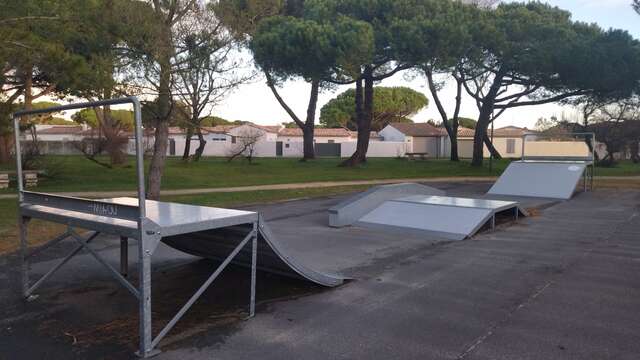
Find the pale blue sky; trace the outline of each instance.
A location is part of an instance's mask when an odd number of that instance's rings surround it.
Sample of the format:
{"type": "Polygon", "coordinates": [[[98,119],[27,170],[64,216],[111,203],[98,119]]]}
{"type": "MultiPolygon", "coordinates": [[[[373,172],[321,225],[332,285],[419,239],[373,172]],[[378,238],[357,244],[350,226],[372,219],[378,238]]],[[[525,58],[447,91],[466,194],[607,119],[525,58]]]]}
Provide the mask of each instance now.
{"type": "MultiPolygon", "coordinates": [[[[251,121],[261,124],[274,124],[291,121],[287,114],[281,109],[262,80],[252,84],[244,85],[229,97],[218,107],[214,110],[214,114],[225,118],[251,121]]],[[[630,4],[633,0],[548,0],[549,3],[572,12],[574,20],[597,23],[604,28],[618,28],[628,30],[635,38],[640,38],[640,16],[633,11],[630,4]]],[[[563,113],[567,116],[573,116],[574,110],[570,108],[563,108],[553,104],[513,109],[506,112],[497,122],[497,126],[511,125],[533,127],[538,118],[556,116],[561,117],[563,113]]],[[[300,117],[304,117],[305,109],[308,99],[308,85],[300,81],[286,83],[282,90],[282,95],[298,113],[300,117]]],[[[420,78],[408,81],[400,74],[384,81],[381,85],[388,86],[408,86],[422,92],[427,93],[424,80],[420,78]]],[[[477,111],[474,102],[467,97],[463,103],[461,116],[477,118],[477,111]]],[[[423,122],[429,119],[440,119],[434,106],[431,106],[414,117],[417,122],[423,122]]],[[[347,88],[343,87],[334,92],[326,92],[321,95],[318,109],[338,93],[347,88]]],[[[445,88],[443,98],[446,103],[455,96],[452,88],[445,88]]]]}

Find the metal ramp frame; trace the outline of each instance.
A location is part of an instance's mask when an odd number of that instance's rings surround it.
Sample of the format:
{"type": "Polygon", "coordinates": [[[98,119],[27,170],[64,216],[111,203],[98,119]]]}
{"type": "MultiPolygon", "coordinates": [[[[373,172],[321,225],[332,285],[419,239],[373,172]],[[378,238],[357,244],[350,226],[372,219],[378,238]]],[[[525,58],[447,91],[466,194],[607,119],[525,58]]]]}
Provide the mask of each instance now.
{"type": "MultiPolygon", "coordinates": [[[[262,246],[261,251],[270,249],[271,261],[260,265],[263,269],[279,267],[280,272],[310,280],[322,285],[335,286],[342,282],[341,278],[314,272],[297,263],[287,256],[272,237],[266,224],[260,224],[261,218],[256,212],[234,210],[150,201],[145,199],[144,159],[143,155],[141,109],[139,100],[135,97],[124,98],[60,106],[44,109],[17,112],[13,114],[19,194],[19,218],[22,289],[25,298],[34,300],[36,290],[70,260],[83,250],[92,256],[124,287],[136,298],[139,304],[139,345],[137,355],[146,358],[157,355],[159,343],[229,264],[241,262],[250,268],[251,284],[249,302],[249,318],[255,314],[255,295],[259,232],[267,246],[262,246]],[[88,108],[117,104],[132,104],[134,109],[138,197],[95,200],[67,197],[50,194],[25,191],[21,158],[19,117],[76,109],[88,108]],[[154,338],[152,331],[151,266],[152,257],[160,242],[172,238],[182,237],[182,241],[188,241],[190,237],[203,232],[229,228],[239,229],[234,242],[229,242],[216,253],[221,263],[212,272],[210,276],[154,338]],[[29,279],[29,258],[69,238],[75,240],[79,245],[32,285],[29,279]],[[35,218],[67,225],[67,230],[36,250],[28,252],[27,233],[29,221],[35,218]],[[121,249],[119,271],[100,256],[89,244],[101,233],[119,236],[121,249]],[[138,240],[138,282],[137,287],[126,279],[128,258],[128,239],[138,240]],[[87,237],[81,236],[75,228],[91,230],[87,237]]],[[[261,253],[261,260],[269,258],[261,253]]]]}
{"type": "Polygon", "coordinates": [[[528,216],[526,210],[522,209],[517,202],[440,196],[424,196],[416,195],[387,201],[357,221],[355,225],[382,230],[407,233],[426,234],[451,240],[462,240],[474,235],[482,228],[488,224],[494,230],[496,223],[496,216],[500,214],[507,214],[517,220],[521,215],[528,216]]]}

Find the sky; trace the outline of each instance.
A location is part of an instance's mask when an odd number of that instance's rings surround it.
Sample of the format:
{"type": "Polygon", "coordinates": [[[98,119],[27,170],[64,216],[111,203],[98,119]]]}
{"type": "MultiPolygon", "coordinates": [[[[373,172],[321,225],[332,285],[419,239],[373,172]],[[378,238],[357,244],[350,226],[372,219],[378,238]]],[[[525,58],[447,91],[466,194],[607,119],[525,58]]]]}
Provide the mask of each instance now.
{"type": "MultiPolygon", "coordinates": [[[[273,125],[292,121],[276,101],[262,78],[240,87],[213,110],[213,114],[229,120],[242,120],[264,125],[273,125]]],[[[574,20],[598,24],[604,28],[617,28],[627,30],[636,38],[640,39],[640,17],[630,7],[632,0],[548,0],[547,3],[572,12],[574,20]]],[[[570,118],[576,116],[576,109],[550,104],[537,106],[525,107],[507,110],[496,122],[496,127],[511,125],[533,128],[540,117],[549,118],[553,116],[560,118],[564,116],[570,118]]],[[[282,96],[300,117],[304,119],[310,89],[310,85],[302,81],[292,81],[284,84],[280,91],[282,96]]],[[[379,86],[406,86],[424,93],[431,99],[424,78],[407,79],[406,75],[400,73],[376,85],[379,86]]],[[[425,122],[430,119],[440,119],[435,106],[430,105],[412,118],[417,122],[425,122]]],[[[478,112],[473,100],[466,96],[463,102],[460,115],[464,117],[477,118],[478,112]]],[[[445,86],[441,97],[449,112],[453,111],[455,92],[455,86],[445,86]]],[[[349,87],[340,87],[332,91],[323,92],[319,98],[318,111],[324,104],[349,87]]]]}

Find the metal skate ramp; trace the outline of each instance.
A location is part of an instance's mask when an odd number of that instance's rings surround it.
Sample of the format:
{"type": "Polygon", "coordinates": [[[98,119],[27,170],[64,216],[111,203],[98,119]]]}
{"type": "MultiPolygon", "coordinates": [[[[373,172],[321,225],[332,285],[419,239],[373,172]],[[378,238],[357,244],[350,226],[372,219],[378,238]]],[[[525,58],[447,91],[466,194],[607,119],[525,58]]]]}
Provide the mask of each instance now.
{"type": "Polygon", "coordinates": [[[441,190],[425,185],[414,183],[401,183],[399,184],[393,184],[377,186],[354,196],[329,209],[329,225],[332,227],[342,227],[351,225],[386,201],[414,195],[435,195],[444,196],[445,192],[441,190]]]}
{"type": "MultiPolygon", "coordinates": [[[[257,269],[289,277],[310,281],[323,286],[334,287],[342,284],[346,278],[337,275],[324,273],[311,269],[298,261],[287,253],[286,249],[273,233],[264,219],[260,215],[258,236],[257,269]]],[[[193,233],[166,237],[162,239],[164,243],[176,249],[189,254],[219,261],[224,260],[226,256],[244,237],[251,225],[244,225],[214,229],[193,233]]],[[[251,268],[251,250],[245,248],[232,260],[231,264],[251,268]]]]}
{"type": "Polygon", "coordinates": [[[356,225],[383,230],[424,234],[452,240],[462,240],[472,236],[485,226],[495,228],[496,216],[503,215],[516,219],[522,215],[526,216],[527,212],[516,202],[439,196],[412,196],[403,198],[387,201],[357,221],[356,225]]]}
{"type": "Polygon", "coordinates": [[[591,167],[593,163],[588,161],[570,161],[529,160],[512,162],[503,173],[489,191],[488,194],[533,197],[568,200],[573,196],[581,179],[584,179],[584,188],[587,189],[587,170],[591,167]]]}

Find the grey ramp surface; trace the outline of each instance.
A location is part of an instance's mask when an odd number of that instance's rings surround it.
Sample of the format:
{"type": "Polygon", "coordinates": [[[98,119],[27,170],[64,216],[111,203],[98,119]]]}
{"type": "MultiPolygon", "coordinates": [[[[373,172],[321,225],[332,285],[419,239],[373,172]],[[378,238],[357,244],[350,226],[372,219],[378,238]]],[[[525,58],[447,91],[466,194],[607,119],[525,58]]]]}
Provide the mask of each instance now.
{"type": "MultiPolygon", "coordinates": [[[[286,246],[275,237],[266,222],[261,219],[258,240],[258,253],[257,266],[258,270],[296,278],[313,282],[322,286],[333,287],[341,285],[346,278],[340,276],[315,270],[303,264],[286,250],[286,246]]],[[[176,249],[189,254],[219,261],[224,260],[228,255],[244,238],[251,229],[251,225],[239,225],[237,226],[216,229],[167,237],[162,239],[164,243],[176,249]]],[[[245,247],[232,262],[232,264],[245,267],[250,267],[251,261],[251,251],[249,245],[245,247]]]]}
{"type": "Polygon", "coordinates": [[[377,186],[347,199],[334,206],[329,209],[329,224],[333,227],[340,227],[352,225],[362,217],[386,201],[413,195],[435,195],[444,196],[445,192],[441,190],[425,185],[414,183],[402,183],[400,184],[393,184],[377,186]]]}
{"type": "MultiPolygon", "coordinates": [[[[155,223],[161,227],[163,236],[169,236],[205,230],[213,228],[232,226],[253,222],[257,220],[258,216],[257,212],[192,205],[146,200],[146,216],[155,223]]],[[[122,197],[118,198],[102,200],[125,205],[138,206],[138,199],[130,197],[122,197]]],[[[134,227],[138,226],[133,222],[134,227]]]]}
{"type": "Polygon", "coordinates": [[[393,200],[387,201],[360,219],[356,224],[361,226],[394,231],[407,231],[423,233],[454,240],[462,240],[473,235],[483,227],[498,212],[513,211],[514,218],[516,210],[526,216],[526,211],[519,208],[518,202],[466,198],[435,196],[412,196],[393,200]]]}
{"type": "Polygon", "coordinates": [[[572,197],[579,182],[587,167],[587,163],[583,162],[558,162],[540,161],[536,162],[528,161],[518,161],[511,163],[501,176],[491,188],[487,194],[521,196],[568,200],[572,197]]]}

